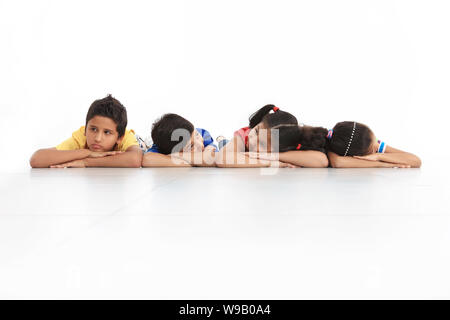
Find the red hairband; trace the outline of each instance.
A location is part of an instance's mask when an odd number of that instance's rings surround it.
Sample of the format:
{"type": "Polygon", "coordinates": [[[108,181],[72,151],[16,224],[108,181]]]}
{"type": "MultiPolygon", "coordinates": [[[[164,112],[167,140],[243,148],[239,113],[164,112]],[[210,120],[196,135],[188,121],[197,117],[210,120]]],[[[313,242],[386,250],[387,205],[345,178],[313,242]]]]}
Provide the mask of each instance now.
{"type": "Polygon", "coordinates": [[[272,110],[275,112],[279,110],[279,108],[275,106],[275,108],[274,106],[272,110]]]}
{"type": "Polygon", "coordinates": [[[298,151],[301,147],[301,144],[298,144],[296,148],[298,151]]]}

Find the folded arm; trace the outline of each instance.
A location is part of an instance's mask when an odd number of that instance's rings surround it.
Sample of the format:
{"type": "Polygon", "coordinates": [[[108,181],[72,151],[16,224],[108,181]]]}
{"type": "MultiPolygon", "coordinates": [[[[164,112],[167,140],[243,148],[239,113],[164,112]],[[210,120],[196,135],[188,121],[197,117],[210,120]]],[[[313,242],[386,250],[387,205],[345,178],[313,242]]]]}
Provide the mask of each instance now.
{"type": "Polygon", "coordinates": [[[330,164],[334,168],[393,168],[395,167],[406,168],[411,166],[399,163],[395,163],[379,161],[369,160],[348,156],[340,156],[332,152],[328,152],[328,156],[330,164]]]}
{"type": "Polygon", "coordinates": [[[271,166],[271,161],[255,159],[249,157],[245,155],[245,145],[241,138],[235,136],[231,141],[226,144],[218,153],[216,156],[216,166],[224,168],[244,168],[263,167],[267,167],[271,166]]]}
{"type": "Polygon", "coordinates": [[[415,155],[411,153],[406,152],[387,146],[385,153],[378,153],[374,154],[377,161],[379,161],[407,165],[413,168],[421,168],[421,162],[420,158],[415,155]]]}
{"type": "Polygon", "coordinates": [[[170,156],[172,155],[167,155],[154,152],[149,152],[143,155],[142,167],[191,167],[191,164],[189,162],[182,159],[175,157],[170,156]]]}
{"type": "Polygon", "coordinates": [[[121,153],[109,156],[96,158],[85,158],[84,161],[86,167],[125,167],[140,168],[142,163],[142,150],[138,146],[134,145],[129,147],[126,151],[121,153]]]}
{"type": "Polygon", "coordinates": [[[88,149],[66,150],[58,150],[55,148],[50,148],[46,149],[41,149],[36,151],[32,156],[30,160],[30,166],[33,168],[47,168],[51,166],[68,162],[87,158],[92,152],[88,149]]]}
{"type": "Polygon", "coordinates": [[[185,152],[173,154],[172,156],[183,160],[189,163],[193,166],[206,167],[215,167],[216,165],[215,160],[216,156],[215,147],[211,146],[209,146],[205,148],[203,152],[185,152]]]}
{"type": "Polygon", "coordinates": [[[317,151],[308,150],[306,151],[290,151],[279,153],[279,161],[292,164],[300,167],[319,168],[328,167],[328,160],[327,156],[323,152],[317,151]]]}

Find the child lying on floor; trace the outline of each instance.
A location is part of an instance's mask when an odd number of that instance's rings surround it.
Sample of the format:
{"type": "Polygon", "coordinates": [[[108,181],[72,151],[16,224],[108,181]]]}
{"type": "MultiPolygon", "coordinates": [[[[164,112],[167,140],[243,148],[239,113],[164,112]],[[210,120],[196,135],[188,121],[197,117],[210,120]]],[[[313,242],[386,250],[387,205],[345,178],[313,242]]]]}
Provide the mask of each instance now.
{"type": "MultiPolygon", "coordinates": [[[[299,140],[303,138],[306,142],[315,137],[311,131],[307,128],[299,127],[296,117],[287,112],[281,110],[277,107],[273,105],[266,105],[250,116],[249,122],[249,126],[242,128],[235,132],[234,137],[221,149],[216,157],[216,163],[218,167],[321,167],[328,167],[328,160],[323,148],[311,148],[303,147],[299,140]]],[[[323,141],[324,145],[326,141],[324,137],[323,141]]]]}
{"type": "Polygon", "coordinates": [[[198,128],[194,128],[193,124],[184,118],[176,114],[165,114],[157,121],[152,126],[152,130],[151,134],[153,142],[153,146],[144,152],[142,167],[179,167],[202,166],[215,166],[215,155],[217,148],[214,143],[213,139],[207,130],[198,128]]]}
{"type": "Polygon", "coordinates": [[[369,127],[363,124],[356,122],[346,121],[337,123],[332,130],[327,133],[328,143],[328,156],[332,167],[339,168],[353,168],[380,167],[419,168],[421,165],[421,160],[416,155],[396,149],[377,139],[375,135],[369,127]]]}
{"type": "Polygon", "coordinates": [[[32,156],[30,160],[31,167],[38,168],[93,167],[140,167],[142,160],[142,152],[139,147],[133,131],[126,129],[127,121],[127,113],[125,107],[117,100],[110,95],[105,98],[100,99],[93,102],[88,111],[86,118],[86,124],[79,129],[73,132],[71,137],[53,148],[43,149],[37,150],[32,156]]]}

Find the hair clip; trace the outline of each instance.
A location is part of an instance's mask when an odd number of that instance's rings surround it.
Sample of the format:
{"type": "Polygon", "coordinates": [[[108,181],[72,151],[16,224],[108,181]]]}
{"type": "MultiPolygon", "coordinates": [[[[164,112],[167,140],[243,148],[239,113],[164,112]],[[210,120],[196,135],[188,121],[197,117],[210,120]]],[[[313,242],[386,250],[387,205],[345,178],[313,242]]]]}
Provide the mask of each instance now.
{"type": "Polygon", "coordinates": [[[331,128],[328,132],[327,137],[329,139],[331,139],[333,134],[333,130],[331,128]]]}
{"type": "Polygon", "coordinates": [[[298,144],[296,148],[298,151],[301,147],[301,144],[298,144]]]}
{"type": "Polygon", "coordinates": [[[351,134],[350,139],[348,143],[348,145],[344,155],[345,157],[347,154],[349,149],[354,136],[354,134],[356,127],[356,122],[354,122],[353,129],[351,134]]]}

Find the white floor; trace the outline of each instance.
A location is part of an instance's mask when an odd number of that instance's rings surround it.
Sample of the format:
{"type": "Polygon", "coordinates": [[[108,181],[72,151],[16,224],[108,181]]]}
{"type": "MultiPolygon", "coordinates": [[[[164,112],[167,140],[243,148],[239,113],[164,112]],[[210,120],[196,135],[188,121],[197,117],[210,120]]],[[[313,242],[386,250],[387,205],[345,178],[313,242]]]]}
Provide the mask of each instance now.
{"type": "Polygon", "coordinates": [[[42,169],[0,174],[0,298],[64,298],[224,299],[407,298],[450,298],[450,216],[448,178],[447,172],[407,169],[282,169],[278,170],[189,168],[185,169],[42,169]]]}

